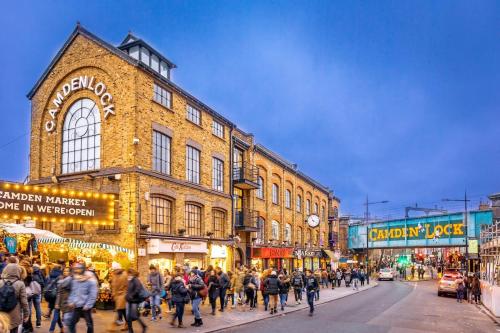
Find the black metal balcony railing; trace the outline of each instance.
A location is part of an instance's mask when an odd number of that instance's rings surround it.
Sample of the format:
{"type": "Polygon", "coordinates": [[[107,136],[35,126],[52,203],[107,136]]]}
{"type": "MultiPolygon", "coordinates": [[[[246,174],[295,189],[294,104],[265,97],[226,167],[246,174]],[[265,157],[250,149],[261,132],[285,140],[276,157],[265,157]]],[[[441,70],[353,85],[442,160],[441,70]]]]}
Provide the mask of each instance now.
{"type": "Polygon", "coordinates": [[[235,225],[236,229],[243,231],[258,231],[258,223],[257,225],[258,217],[258,211],[250,209],[244,208],[235,211],[235,225]]]}
{"type": "Polygon", "coordinates": [[[258,180],[258,168],[248,163],[244,162],[245,163],[234,163],[233,168],[233,181],[236,187],[244,189],[255,189],[259,187],[258,180]]]}

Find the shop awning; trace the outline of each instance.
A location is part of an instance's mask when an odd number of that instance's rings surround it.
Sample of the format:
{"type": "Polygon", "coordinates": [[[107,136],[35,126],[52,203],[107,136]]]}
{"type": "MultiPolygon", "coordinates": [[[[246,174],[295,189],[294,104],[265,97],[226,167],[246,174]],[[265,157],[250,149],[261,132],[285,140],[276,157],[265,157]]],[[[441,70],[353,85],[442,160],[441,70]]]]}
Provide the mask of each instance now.
{"type": "Polygon", "coordinates": [[[41,239],[45,239],[64,240],[64,238],[58,235],[47,230],[39,229],[25,226],[21,224],[7,223],[0,223],[0,229],[10,234],[33,234],[38,241],[41,239]]]}
{"type": "Polygon", "coordinates": [[[82,248],[100,248],[108,250],[113,250],[117,252],[123,252],[129,255],[133,255],[133,251],[129,249],[120,246],[102,243],[87,242],[75,239],[65,238],[59,237],[61,238],[43,238],[37,239],[39,243],[52,244],[63,244],[67,245],[71,247],[82,248]]]}
{"type": "Polygon", "coordinates": [[[330,258],[330,259],[334,261],[338,261],[338,258],[336,257],[334,252],[330,250],[324,249],[322,249],[322,251],[324,255],[324,257],[330,258]]]}

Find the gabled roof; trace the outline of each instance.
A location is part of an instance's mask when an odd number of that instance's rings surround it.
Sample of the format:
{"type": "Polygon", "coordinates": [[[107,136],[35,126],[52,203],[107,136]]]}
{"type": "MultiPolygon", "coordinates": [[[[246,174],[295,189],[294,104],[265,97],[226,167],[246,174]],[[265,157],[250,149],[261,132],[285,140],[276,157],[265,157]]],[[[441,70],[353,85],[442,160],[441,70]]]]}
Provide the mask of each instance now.
{"type": "Polygon", "coordinates": [[[146,42],[143,40],[137,37],[130,32],[129,32],[125,38],[122,42],[118,47],[121,50],[129,49],[131,47],[138,45],[146,47],[148,49],[155,54],[171,68],[177,68],[177,65],[176,65],[168,59],[166,58],[159,52],[146,42]]]}
{"type": "Polygon", "coordinates": [[[133,65],[138,65],[138,60],[134,59],[124,52],[118,49],[90,32],[84,28],[78,23],[77,26],[53,59],[48,66],[41,76],[37,81],[34,86],[26,96],[31,100],[34,95],[44,81],[60,59],[65,52],[74,40],[78,35],[82,35],[98,44],[99,45],[114,54],[133,65]]]}

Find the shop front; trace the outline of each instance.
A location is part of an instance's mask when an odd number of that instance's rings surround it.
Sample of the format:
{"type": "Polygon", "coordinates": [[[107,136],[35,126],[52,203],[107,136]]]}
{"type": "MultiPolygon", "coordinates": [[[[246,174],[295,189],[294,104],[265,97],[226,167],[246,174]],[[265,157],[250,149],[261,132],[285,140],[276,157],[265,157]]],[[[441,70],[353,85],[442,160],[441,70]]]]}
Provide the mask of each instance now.
{"type": "Polygon", "coordinates": [[[251,247],[251,265],[259,270],[270,268],[273,268],[278,270],[285,269],[289,272],[293,266],[293,255],[294,249],[286,247],[251,247]]]}
{"type": "MultiPolygon", "coordinates": [[[[207,266],[207,262],[206,257],[208,253],[208,246],[206,241],[199,240],[169,239],[164,239],[154,238],[147,241],[147,254],[143,253],[147,258],[146,266],[154,265],[162,272],[167,268],[170,272],[177,266],[189,269],[194,267],[203,268],[207,266]]],[[[138,265],[142,267],[144,265],[138,265]]]]}
{"type": "Polygon", "coordinates": [[[316,270],[320,268],[325,269],[327,265],[324,252],[320,249],[311,249],[297,248],[292,252],[295,258],[295,262],[294,267],[303,270],[307,269],[316,270]]]}
{"type": "Polygon", "coordinates": [[[214,267],[220,267],[223,271],[227,272],[232,270],[231,247],[226,244],[210,243],[209,260],[209,264],[214,267]]]}

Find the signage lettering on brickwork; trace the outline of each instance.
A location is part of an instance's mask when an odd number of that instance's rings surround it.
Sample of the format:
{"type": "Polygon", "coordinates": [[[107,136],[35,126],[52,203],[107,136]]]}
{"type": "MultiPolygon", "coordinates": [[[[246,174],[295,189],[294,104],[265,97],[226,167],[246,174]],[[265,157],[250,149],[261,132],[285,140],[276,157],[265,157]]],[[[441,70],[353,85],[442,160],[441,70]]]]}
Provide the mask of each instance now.
{"type": "Polygon", "coordinates": [[[73,78],[62,86],[62,89],[56,93],[55,98],[51,101],[50,108],[48,111],[50,118],[45,124],[45,128],[47,132],[51,132],[55,130],[56,126],[56,118],[65,100],[74,92],[81,90],[90,90],[98,97],[104,113],[104,118],[106,119],[111,115],[115,115],[115,111],[114,107],[112,94],[107,91],[107,86],[101,81],[99,81],[92,76],[81,76],[73,78]]]}

